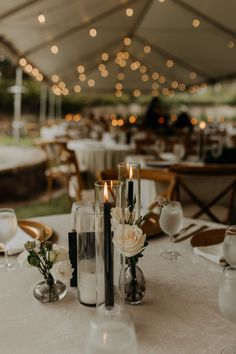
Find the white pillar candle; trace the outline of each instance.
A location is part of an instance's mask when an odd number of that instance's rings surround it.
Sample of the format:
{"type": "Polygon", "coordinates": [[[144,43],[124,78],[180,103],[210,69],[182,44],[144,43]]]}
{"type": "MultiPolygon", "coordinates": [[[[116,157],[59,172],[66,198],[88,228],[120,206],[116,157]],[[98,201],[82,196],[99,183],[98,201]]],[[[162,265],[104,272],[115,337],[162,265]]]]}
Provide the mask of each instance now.
{"type": "Polygon", "coordinates": [[[87,304],[91,305],[95,305],[96,303],[96,269],[95,260],[82,260],[79,264],[79,275],[78,279],[79,293],[79,298],[81,302],[87,304]]]}

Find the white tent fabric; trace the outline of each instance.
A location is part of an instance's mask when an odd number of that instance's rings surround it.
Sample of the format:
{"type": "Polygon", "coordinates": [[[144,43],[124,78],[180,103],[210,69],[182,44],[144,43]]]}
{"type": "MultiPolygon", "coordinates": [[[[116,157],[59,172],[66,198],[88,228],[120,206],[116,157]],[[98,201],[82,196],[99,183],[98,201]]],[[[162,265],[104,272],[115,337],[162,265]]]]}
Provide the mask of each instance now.
{"type": "Polygon", "coordinates": [[[178,90],[206,82],[212,83],[236,76],[236,48],[235,44],[236,32],[236,0],[76,0],[9,0],[0,2],[0,52],[6,51],[17,63],[21,57],[40,70],[46,80],[52,85],[52,75],[58,75],[60,81],[64,82],[70,93],[74,93],[75,84],[81,93],[112,93],[116,90],[126,93],[133,93],[135,89],[148,94],[155,90],[160,93],[165,89],[178,90]],[[78,65],[84,66],[86,79],[82,82],[77,69],[78,65]],[[118,52],[123,52],[123,61],[121,66],[114,61],[118,52]],[[99,69],[99,64],[105,64],[105,73],[103,78],[99,69]],[[89,31],[96,28],[97,33],[96,37],[91,37],[89,31]],[[53,45],[58,47],[58,53],[54,54],[50,51],[53,45]],[[123,42],[126,37],[130,38],[131,44],[127,46],[123,42]],[[45,22],[41,23],[37,20],[40,14],[44,16],[45,22]],[[126,16],[127,9],[133,9],[133,16],[126,16]],[[102,60],[101,56],[104,52],[108,54],[108,60],[102,60]],[[130,65],[136,61],[136,69],[132,70],[130,65]],[[122,84],[116,87],[117,82],[122,84]]]}

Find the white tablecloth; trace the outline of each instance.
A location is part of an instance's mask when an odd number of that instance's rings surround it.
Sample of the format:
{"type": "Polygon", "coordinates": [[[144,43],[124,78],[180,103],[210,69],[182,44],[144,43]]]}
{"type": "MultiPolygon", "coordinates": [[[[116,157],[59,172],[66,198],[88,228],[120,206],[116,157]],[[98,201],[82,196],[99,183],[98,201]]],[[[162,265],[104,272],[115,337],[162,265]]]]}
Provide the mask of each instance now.
{"type": "Polygon", "coordinates": [[[119,164],[117,163],[124,161],[126,156],[130,151],[130,146],[125,144],[116,144],[111,142],[107,143],[98,141],[94,141],[87,139],[83,139],[85,140],[71,141],[68,143],[68,147],[73,150],[74,150],[78,159],[79,165],[81,165],[94,175],[96,175],[97,172],[105,169],[114,168],[119,164]]]}
{"type": "MultiPolygon", "coordinates": [[[[175,244],[176,249],[182,253],[182,258],[174,262],[165,260],[160,257],[161,250],[169,244],[166,236],[150,240],[144,252],[144,256],[139,263],[144,272],[147,284],[147,289],[143,303],[137,306],[125,306],[132,313],[136,329],[140,354],[220,354],[223,347],[232,345],[235,341],[236,325],[231,323],[224,319],[218,307],[217,297],[219,284],[222,274],[222,267],[193,254],[189,240],[175,244]]],[[[78,302],[76,288],[69,288],[64,299],[56,303],[48,304],[42,304],[33,297],[33,287],[42,279],[37,269],[27,268],[6,273],[0,272],[0,312],[1,316],[0,327],[1,354],[83,354],[90,320],[96,309],[85,307],[78,302]]],[[[51,225],[58,236],[53,239],[63,244],[67,244],[67,233],[70,227],[70,215],[65,215],[35,218],[35,220],[51,225]]],[[[220,224],[207,223],[220,228],[220,224]]],[[[201,224],[203,222],[194,220],[194,222],[201,224]]]]}

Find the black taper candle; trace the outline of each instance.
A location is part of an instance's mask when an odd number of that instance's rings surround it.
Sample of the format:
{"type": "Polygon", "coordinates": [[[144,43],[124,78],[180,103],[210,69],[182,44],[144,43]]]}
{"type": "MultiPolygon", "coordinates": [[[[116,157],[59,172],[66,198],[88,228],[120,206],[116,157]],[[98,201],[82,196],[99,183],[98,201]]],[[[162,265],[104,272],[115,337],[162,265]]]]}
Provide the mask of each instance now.
{"type": "Polygon", "coordinates": [[[76,231],[73,231],[68,233],[68,238],[69,252],[69,256],[72,267],[74,269],[72,275],[72,277],[70,281],[70,286],[72,287],[76,287],[77,285],[77,235],[76,231]]]}
{"type": "Polygon", "coordinates": [[[129,180],[128,183],[128,197],[127,195],[128,202],[128,206],[132,212],[133,210],[133,198],[134,200],[133,193],[133,181],[129,180]]]}
{"type": "Polygon", "coordinates": [[[104,202],[104,271],[105,293],[105,308],[110,308],[114,306],[114,298],[113,277],[113,267],[112,246],[111,221],[110,218],[110,203],[106,202],[105,204],[104,202]]]}

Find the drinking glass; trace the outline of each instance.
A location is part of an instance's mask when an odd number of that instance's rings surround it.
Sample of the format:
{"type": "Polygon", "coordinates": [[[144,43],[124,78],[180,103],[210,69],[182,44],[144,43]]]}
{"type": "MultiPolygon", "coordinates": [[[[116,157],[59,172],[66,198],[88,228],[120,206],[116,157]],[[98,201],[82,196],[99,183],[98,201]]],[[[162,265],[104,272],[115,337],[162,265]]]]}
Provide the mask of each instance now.
{"type": "MultiPolygon", "coordinates": [[[[219,307],[224,317],[233,323],[236,323],[236,268],[232,267],[233,266],[229,266],[225,268],[223,273],[223,277],[220,284],[218,292],[218,301],[219,307]]],[[[226,347],[220,352],[223,354],[236,354],[236,346],[232,347],[226,347]]]]}
{"type": "Polygon", "coordinates": [[[86,350],[86,354],[103,354],[107,353],[112,354],[121,354],[125,353],[134,354],[138,354],[137,346],[137,342],[136,335],[133,323],[130,319],[129,313],[124,314],[119,318],[105,318],[98,315],[91,321],[90,326],[89,334],[87,342],[86,350]]]}
{"type": "Polygon", "coordinates": [[[176,156],[178,160],[182,160],[184,158],[186,151],[185,152],[185,147],[183,143],[177,143],[175,144],[174,144],[173,148],[173,152],[175,156],[176,156]]]}
{"type": "Polygon", "coordinates": [[[180,231],[183,225],[183,211],[180,202],[176,201],[171,201],[165,206],[161,209],[161,211],[159,219],[159,223],[162,230],[163,231],[168,235],[169,235],[169,249],[162,252],[161,255],[164,259],[170,260],[174,260],[181,256],[182,255],[178,252],[173,250],[172,247],[173,236],[180,231]]]}
{"type": "Polygon", "coordinates": [[[235,267],[236,269],[236,225],[230,225],[232,226],[228,226],[225,232],[225,235],[223,243],[223,251],[224,257],[227,263],[233,267],[235,267]]]}
{"type": "Polygon", "coordinates": [[[8,258],[8,253],[7,242],[9,242],[15,235],[17,231],[17,219],[14,210],[9,208],[0,208],[0,242],[4,247],[5,262],[4,264],[0,266],[3,269],[7,271],[13,268],[14,268],[12,264],[9,263],[8,258]]]}

